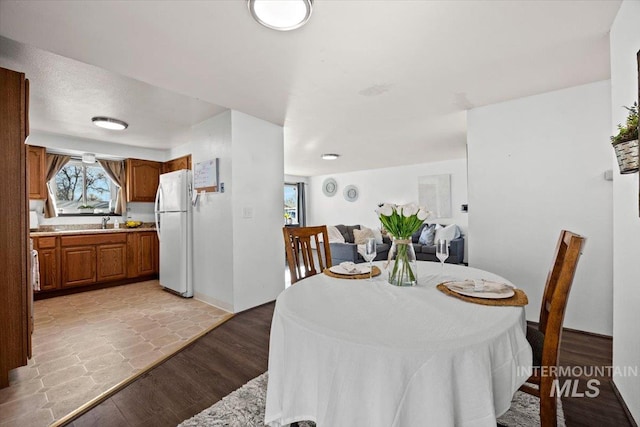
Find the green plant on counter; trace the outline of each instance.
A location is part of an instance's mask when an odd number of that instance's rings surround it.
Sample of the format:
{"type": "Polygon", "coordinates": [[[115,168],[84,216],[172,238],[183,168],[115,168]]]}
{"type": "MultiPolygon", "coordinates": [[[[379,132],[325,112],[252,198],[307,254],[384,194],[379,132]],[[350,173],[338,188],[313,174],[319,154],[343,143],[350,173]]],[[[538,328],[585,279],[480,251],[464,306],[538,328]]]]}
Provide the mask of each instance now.
{"type": "Polygon", "coordinates": [[[614,146],[621,143],[638,139],[638,103],[636,102],[630,107],[623,106],[629,113],[627,117],[625,125],[618,124],[618,134],[611,137],[611,141],[614,146]]]}
{"type": "Polygon", "coordinates": [[[78,209],[93,209],[96,207],[89,205],[82,205],[78,206],[78,209]]]}

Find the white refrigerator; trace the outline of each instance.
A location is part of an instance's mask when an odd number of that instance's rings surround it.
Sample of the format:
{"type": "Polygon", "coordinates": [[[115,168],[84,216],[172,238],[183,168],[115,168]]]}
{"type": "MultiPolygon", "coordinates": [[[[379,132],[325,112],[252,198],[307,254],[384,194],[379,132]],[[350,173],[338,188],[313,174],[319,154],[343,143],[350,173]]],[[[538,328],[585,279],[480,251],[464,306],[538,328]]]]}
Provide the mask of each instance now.
{"type": "Polygon", "coordinates": [[[161,175],[155,202],[155,211],[156,229],[159,241],[159,281],[164,288],[184,297],[193,297],[192,266],[192,206],[191,201],[192,189],[191,170],[180,170],[161,175]]]}

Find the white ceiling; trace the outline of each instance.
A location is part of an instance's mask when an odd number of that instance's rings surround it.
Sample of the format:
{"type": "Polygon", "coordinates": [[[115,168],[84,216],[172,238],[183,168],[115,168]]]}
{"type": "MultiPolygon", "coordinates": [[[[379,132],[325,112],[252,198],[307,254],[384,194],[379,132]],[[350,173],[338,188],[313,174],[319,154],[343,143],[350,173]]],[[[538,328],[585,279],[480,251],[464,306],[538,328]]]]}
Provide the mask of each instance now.
{"type": "MultiPolygon", "coordinates": [[[[465,157],[466,111],[470,108],[609,78],[609,30],[621,0],[554,1],[485,1],[315,0],[313,16],[305,27],[291,32],[278,32],[262,27],[251,19],[244,0],[111,2],[107,1],[0,1],[0,35],[172,91],[285,125],[285,173],[313,175],[465,157]],[[335,161],[320,161],[320,153],[339,152],[343,156],[335,161]]],[[[128,90],[135,84],[91,68],[98,82],[92,87],[91,78],[59,72],[56,78],[66,82],[33,99],[44,115],[32,117],[32,127],[65,125],[76,130],[77,123],[64,123],[59,114],[75,109],[83,110],[72,122],[97,114],[114,115],[137,126],[132,117],[141,107],[113,109],[99,105],[102,95],[115,104],[129,96],[153,99],[154,89],[128,90]],[[87,102],[80,109],[62,99],[81,81],[88,91],[105,90],[105,79],[115,92],[97,94],[95,104],[87,102]]],[[[148,138],[128,132],[118,140],[101,139],[141,146],[155,139],[158,149],[176,143],[167,138],[148,138]]],[[[150,129],[167,125],[167,107],[140,117],[150,129]]]]}
{"type": "Polygon", "coordinates": [[[30,124],[33,129],[54,133],[157,149],[168,149],[175,143],[185,143],[184,135],[190,127],[227,109],[145,83],[90,65],[4,38],[0,36],[0,66],[24,72],[30,80],[30,124]],[[130,124],[125,132],[106,130],[94,125],[90,119],[95,116],[105,116],[123,119],[130,124]]]}

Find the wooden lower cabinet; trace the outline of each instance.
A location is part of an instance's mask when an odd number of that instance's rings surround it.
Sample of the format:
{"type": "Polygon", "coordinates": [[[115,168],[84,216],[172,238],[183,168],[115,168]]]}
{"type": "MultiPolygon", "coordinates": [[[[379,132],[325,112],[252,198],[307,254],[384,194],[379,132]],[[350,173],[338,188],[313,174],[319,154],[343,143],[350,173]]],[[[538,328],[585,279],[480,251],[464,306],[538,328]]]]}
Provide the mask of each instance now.
{"type": "Polygon", "coordinates": [[[158,240],[155,232],[148,233],[138,233],[138,271],[139,275],[149,275],[158,273],[158,240]]]}
{"type": "Polygon", "coordinates": [[[60,274],[60,255],[59,240],[55,237],[42,237],[40,238],[33,238],[33,246],[38,252],[40,279],[40,291],[46,291],[59,289],[61,281],[60,274]]]}
{"type": "Polygon", "coordinates": [[[39,249],[40,278],[40,290],[43,291],[59,289],[60,285],[59,266],[59,249],[39,249]]]}
{"type": "Polygon", "coordinates": [[[38,250],[40,269],[40,290],[36,293],[45,295],[49,292],[81,287],[91,289],[91,285],[101,285],[112,282],[119,282],[140,277],[148,278],[158,273],[158,241],[155,231],[136,231],[100,234],[84,234],[56,236],[34,237],[34,248],[38,250]]]}
{"type": "Polygon", "coordinates": [[[112,244],[110,245],[103,245],[97,246],[97,281],[101,282],[106,281],[123,279],[127,277],[127,244],[112,244]]]}
{"type": "Polygon", "coordinates": [[[96,250],[95,246],[85,246],[81,247],[68,247],[62,248],[62,287],[68,287],[92,284],[97,281],[96,268],[96,250]]]}
{"type": "Polygon", "coordinates": [[[159,269],[158,259],[159,257],[159,247],[157,235],[155,231],[147,231],[145,232],[131,233],[128,239],[129,255],[129,278],[153,275],[158,273],[159,269]]]}

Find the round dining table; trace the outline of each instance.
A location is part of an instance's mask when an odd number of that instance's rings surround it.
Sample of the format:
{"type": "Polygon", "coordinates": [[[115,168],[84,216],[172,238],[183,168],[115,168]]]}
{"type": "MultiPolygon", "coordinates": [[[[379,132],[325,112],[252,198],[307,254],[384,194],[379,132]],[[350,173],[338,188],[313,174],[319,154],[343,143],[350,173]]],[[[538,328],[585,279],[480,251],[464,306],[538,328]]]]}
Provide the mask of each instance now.
{"type": "Polygon", "coordinates": [[[487,306],[464,301],[445,294],[435,288],[438,283],[449,280],[484,279],[513,285],[505,279],[492,273],[460,265],[445,265],[442,272],[440,263],[418,262],[418,284],[413,287],[398,287],[388,284],[383,262],[373,263],[382,269],[382,274],[372,279],[342,279],[320,274],[304,279],[284,290],[277,299],[271,328],[265,424],[274,427],[284,426],[295,421],[315,421],[318,427],[365,426],[369,427],[414,426],[496,426],[496,418],[508,410],[514,393],[525,381],[532,362],[532,350],[526,339],[526,324],[523,306],[487,306]]]}

